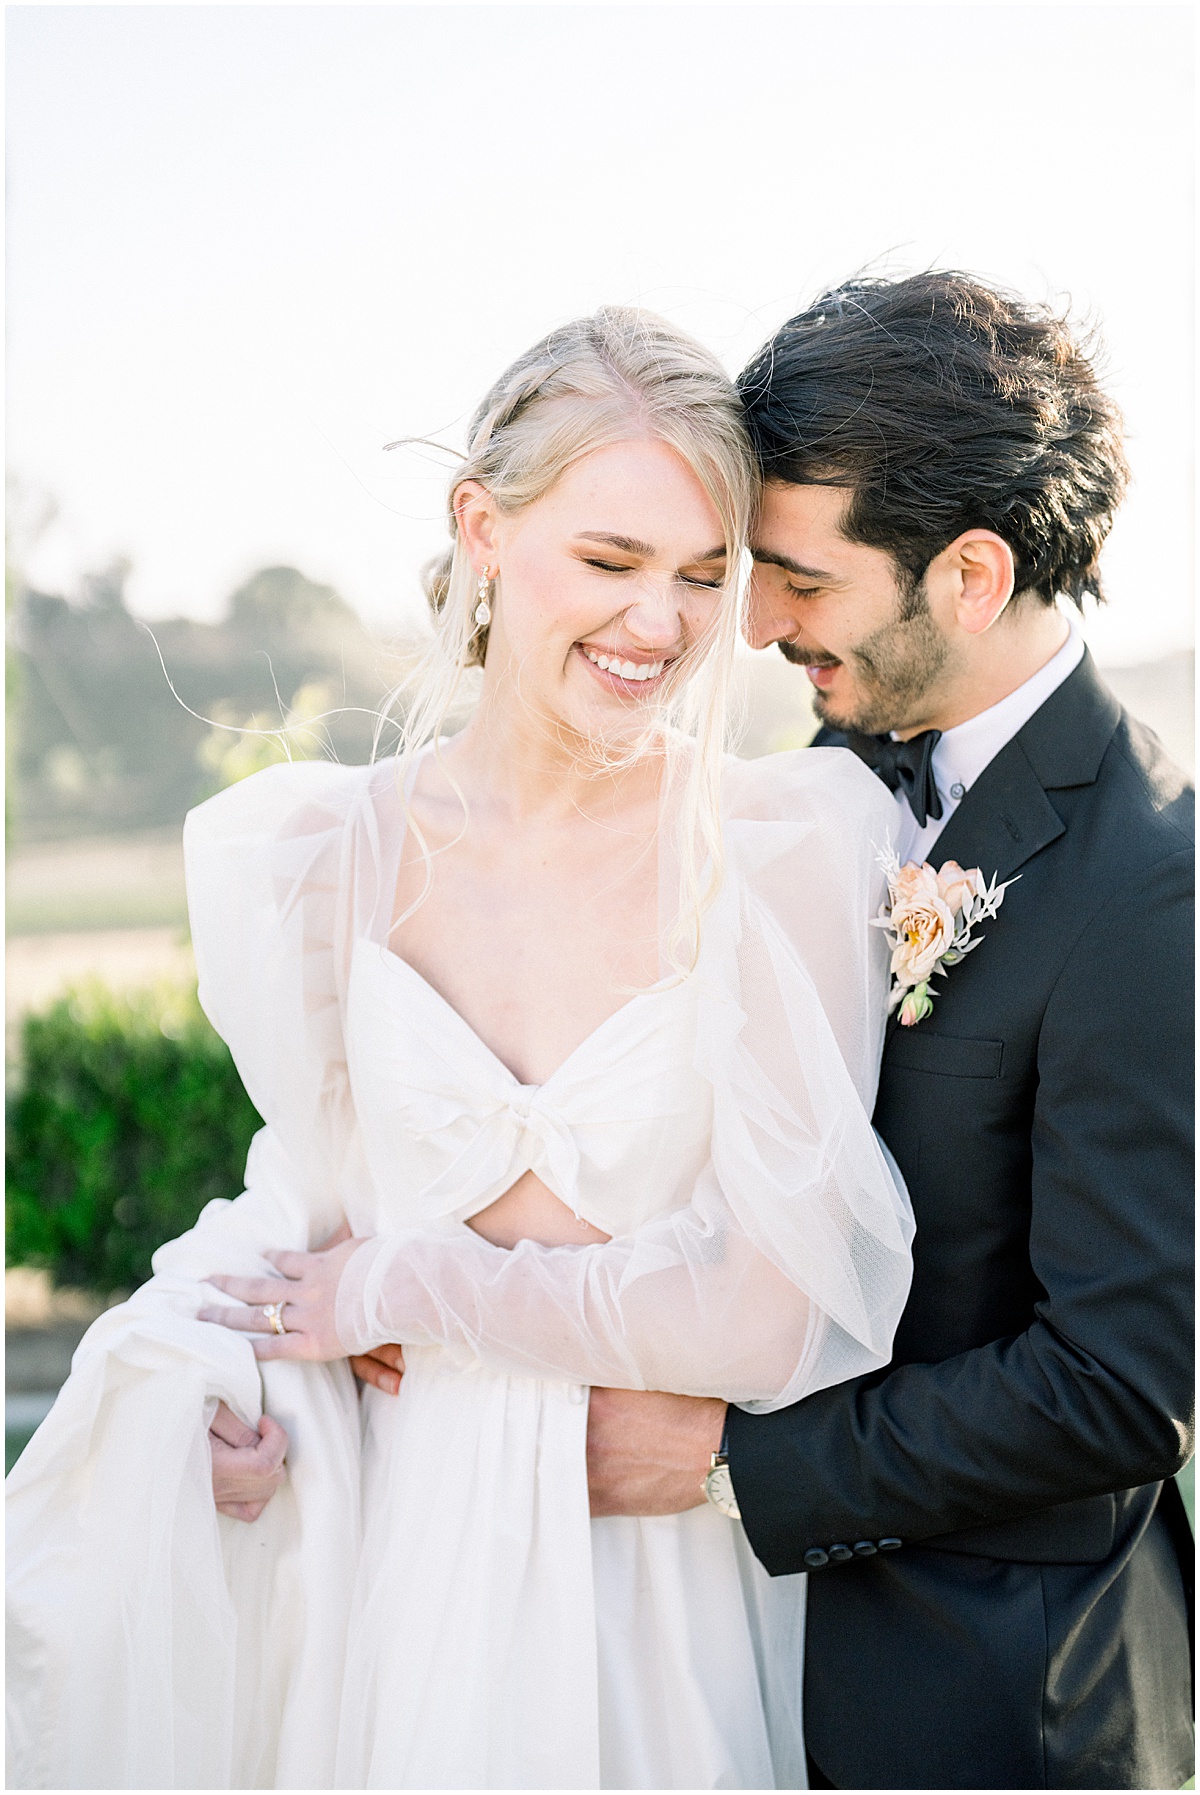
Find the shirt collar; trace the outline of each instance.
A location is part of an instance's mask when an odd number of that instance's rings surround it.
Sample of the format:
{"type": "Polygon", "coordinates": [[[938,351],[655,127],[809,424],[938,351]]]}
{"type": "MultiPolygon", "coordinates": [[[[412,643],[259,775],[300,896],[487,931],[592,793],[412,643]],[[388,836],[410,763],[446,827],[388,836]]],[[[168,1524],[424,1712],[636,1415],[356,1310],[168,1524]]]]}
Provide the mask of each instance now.
{"type": "Polygon", "coordinates": [[[942,734],[932,753],[932,769],[937,787],[944,796],[957,784],[967,791],[994,758],[1081,662],[1086,647],[1078,617],[1067,611],[1068,639],[1052,658],[1030,678],[995,705],[942,734]]]}

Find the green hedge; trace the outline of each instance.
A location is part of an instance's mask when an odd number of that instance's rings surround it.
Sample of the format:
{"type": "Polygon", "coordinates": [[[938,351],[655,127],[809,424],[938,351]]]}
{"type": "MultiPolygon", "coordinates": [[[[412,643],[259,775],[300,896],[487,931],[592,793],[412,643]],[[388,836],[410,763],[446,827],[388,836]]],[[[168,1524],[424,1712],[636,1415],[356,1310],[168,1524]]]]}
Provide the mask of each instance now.
{"type": "Polygon", "coordinates": [[[19,1085],[8,1104],[6,1262],[46,1267],[56,1282],[104,1292],[135,1287],[151,1275],[150,1256],[157,1246],[187,1229],[209,1199],[239,1194],[250,1137],[261,1124],[224,1046],[204,1018],[193,995],[164,987],[124,998],[94,983],[64,998],[43,1014],[27,1016],[21,1027],[19,1085]]]}

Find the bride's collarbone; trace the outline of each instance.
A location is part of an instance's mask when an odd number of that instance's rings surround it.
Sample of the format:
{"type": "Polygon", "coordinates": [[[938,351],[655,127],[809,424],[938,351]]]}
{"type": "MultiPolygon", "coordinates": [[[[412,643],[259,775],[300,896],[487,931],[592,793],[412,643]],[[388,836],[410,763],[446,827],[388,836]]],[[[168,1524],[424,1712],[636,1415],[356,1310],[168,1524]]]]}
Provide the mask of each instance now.
{"type": "Polygon", "coordinates": [[[567,937],[532,918],[520,938],[483,929],[474,936],[468,916],[459,928],[447,917],[439,927],[435,919],[414,938],[402,930],[395,950],[442,997],[492,1053],[524,1085],[542,1085],[638,990],[653,984],[658,977],[657,950],[617,952],[613,943],[588,940],[587,932],[575,926],[567,937]]]}
{"type": "Polygon", "coordinates": [[[390,946],[443,997],[521,1083],[540,1084],[636,990],[654,983],[659,976],[657,867],[613,877],[612,868],[571,861],[539,864],[530,856],[475,851],[435,857],[428,894],[406,917],[404,911],[421,889],[409,894],[402,868],[395,914],[404,918],[393,931],[390,946]]]}

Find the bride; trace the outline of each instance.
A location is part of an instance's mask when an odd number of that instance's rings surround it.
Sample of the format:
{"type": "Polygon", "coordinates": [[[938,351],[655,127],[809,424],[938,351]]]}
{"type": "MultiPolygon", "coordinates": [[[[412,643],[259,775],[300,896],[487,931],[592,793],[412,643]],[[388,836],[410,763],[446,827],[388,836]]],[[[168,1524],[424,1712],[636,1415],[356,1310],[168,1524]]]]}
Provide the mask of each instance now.
{"type": "Polygon", "coordinates": [[[584,1455],[589,1385],[663,1389],[770,1409],[886,1362],[910,1274],[908,1207],[868,1123],[885,1020],[886,946],[872,929],[890,798],[856,758],[833,749],[743,763],[720,755],[756,481],[730,382],[699,346],[647,313],[613,308],[550,334],[503,375],[479,408],[451,494],[452,553],[433,581],[435,641],[410,700],[399,756],[368,767],[292,764],[251,777],[191,813],[184,838],[200,995],[263,1118],[237,1201],[210,1203],[192,1232],[158,1251],[153,1280],[92,1327],[54,1409],[10,1477],[10,1787],[803,1788],[800,1704],[804,1579],[766,1577],[735,1519],[707,1502],[678,1517],[589,1520],[584,1455]],[[288,1443],[287,1476],[250,1526],[216,1511],[207,1428],[218,1414],[288,1443]],[[388,1341],[405,1348],[399,1398],[357,1389],[346,1360],[388,1341]],[[471,722],[447,739],[444,722],[470,665],[484,669],[471,722]]]}

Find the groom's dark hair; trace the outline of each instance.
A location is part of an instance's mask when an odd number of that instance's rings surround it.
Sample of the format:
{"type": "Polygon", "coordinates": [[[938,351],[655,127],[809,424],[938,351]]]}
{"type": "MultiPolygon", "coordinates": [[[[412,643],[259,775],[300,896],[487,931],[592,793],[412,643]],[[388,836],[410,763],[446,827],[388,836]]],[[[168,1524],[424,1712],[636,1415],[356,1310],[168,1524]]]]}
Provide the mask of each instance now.
{"type": "Polygon", "coordinates": [[[911,589],[918,586],[931,560],[967,528],[989,528],[1011,545],[1016,562],[1016,591],[1035,591],[1048,604],[1061,592],[1081,604],[1085,592],[1103,598],[1097,558],[1129,479],[1118,409],[1100,388],[1093,362],[1065,321],[1046,307],[1003,292],[960,272],[925,272],[902,280],[856,277],[785,323],[738,377],[749,428],[766,479],[849,487],[853,495],[841,528],[848,539],[889,551],[911,589]]]}

